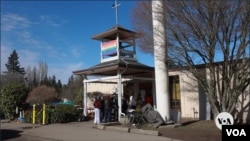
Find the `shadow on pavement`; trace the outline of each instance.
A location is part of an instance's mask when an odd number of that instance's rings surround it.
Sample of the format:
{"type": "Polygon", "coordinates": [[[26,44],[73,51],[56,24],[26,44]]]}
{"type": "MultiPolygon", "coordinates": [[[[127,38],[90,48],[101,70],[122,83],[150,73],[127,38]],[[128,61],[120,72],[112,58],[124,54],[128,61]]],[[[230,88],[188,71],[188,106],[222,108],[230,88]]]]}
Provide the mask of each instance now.
{"type": "Polygon", "coordinates": [[[182,126],[185,126],[196,123],[197,122],[199,121],[197,120],[193,120],[191,121],[187,121],[182,123],[182,126]]]}
{"type": "Polygon", "coordinates": [[[8,140],[8,139],[17,138],[21,136],[21,134],[20,133],[24,131],[13,130],[3,129],[1,129],[1,134],[0,132],[1,136],[1,141],[8,140]]]}

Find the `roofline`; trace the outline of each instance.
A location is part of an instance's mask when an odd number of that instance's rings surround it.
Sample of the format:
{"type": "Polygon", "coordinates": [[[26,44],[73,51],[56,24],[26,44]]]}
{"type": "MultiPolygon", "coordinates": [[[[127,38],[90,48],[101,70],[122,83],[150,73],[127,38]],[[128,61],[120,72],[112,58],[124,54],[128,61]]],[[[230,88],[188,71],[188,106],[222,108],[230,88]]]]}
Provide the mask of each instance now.
{"type": "MultiPolygon", "coordinates": [[[[126,69],[126,65],[125,64],[121,64],[117,63],[119,64],[110,65],[107,67],[108,66],[104,66],[96,68],[91,68],[79,70],[73,71],[73,74],[78,75],[85,75],[98,73],[111,70],[126,69]]],[[[153,72],[154,71],[154,67],[144,66],[139,67],[144,71],[145,71],[145,73],[149,72],[153,72]]],[[[137,66],[129,64],[127,65],[129,65],[128,68],[131,69],[136,69],[137,66]]]]}
{"type": "Polygon", "coordinates": [[[101,37],[107,36],[111,34],[114,34],[116,32],[118,33],[124,31],[122,32],[126,32],[134,35],[134,37],[140,38],[141,36],[142,35],[134,31],[130,30],[129,30],[118,25],[115,26],[110,29],[95,35],[90,38],[96,40],[100,40],[104,39],[101,37]]]}
{"type": "MultiPolygon", "coordinates": [[[[178,67],[169,68],[169,71],[177,71],[184,70],[188,70],[190,66],[176,66],[178,67]]],[[[191,66],[194,67],[197,69],[201,69],[208,68],[210,64],[208,63],[206,64],[199,64],[191,66]]],[[[214,66],[218,66],[223,64],[225,61],[220,61],[212,63],[214,66]]],[[[241,61],[244,59],[240,59],[236,60],[228,60],[229,63],[243,62],[241,61]]],[[[245,58],[247,62],[248,60],[250,65],[250,58],[245,58]]]]}

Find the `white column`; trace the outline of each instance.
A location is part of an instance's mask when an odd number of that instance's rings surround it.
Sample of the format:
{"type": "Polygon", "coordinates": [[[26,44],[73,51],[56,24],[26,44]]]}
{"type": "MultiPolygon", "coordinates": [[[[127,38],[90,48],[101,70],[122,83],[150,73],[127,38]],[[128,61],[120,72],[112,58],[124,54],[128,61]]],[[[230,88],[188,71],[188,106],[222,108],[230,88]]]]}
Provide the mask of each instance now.
{"type": "Polygon", "coordinates": [[[84,78],[83,83],[83,104],[84,112],[84,116],[87,116],[88,115],[87,104],[87,82],[84,81],[88,79],[84,78]]]}
{"type": "Polygon", "coordinates": [[[121,79],[121,73],[119,69],[117,76],[118,75],[117,91],[118,95],[118,108],[119,106],[118,113],[118,119],[120,122],[120,116],[122,112],[122,109],[121,111],[122,107],[121,100],[123,99],[121,98],[122,92],[122,79],[121,81],[122,77],[121,79]]]}
{"type": "Polygon", "coordinates": [[[155,76],[156,96],[156,107],[161,116],[162,116],[163,120],[167,121],[170,120],[170,101],[168,81],[168,70],[166,60],[167,62],[167,51],[166,36],[165,23],[165,19],[164,0],[152,0],[152,10],[153,28],[154,48],[155,71],[155,76]]]}

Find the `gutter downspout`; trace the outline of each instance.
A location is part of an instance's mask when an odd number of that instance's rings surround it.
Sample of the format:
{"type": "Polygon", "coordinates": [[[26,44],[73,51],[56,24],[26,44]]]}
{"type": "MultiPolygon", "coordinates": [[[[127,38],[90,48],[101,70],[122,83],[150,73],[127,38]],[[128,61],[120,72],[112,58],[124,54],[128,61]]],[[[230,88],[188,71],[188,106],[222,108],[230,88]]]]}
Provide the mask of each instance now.
{"type": "Polygon", "coordinates": [[[85,74],[83,81],[83,105],[84,111],[83,112],[85,113],[83,113],[86,118],[88,114],[87,107],[87,82],[84,82],[88,79],[87,78],[85,74]]]}

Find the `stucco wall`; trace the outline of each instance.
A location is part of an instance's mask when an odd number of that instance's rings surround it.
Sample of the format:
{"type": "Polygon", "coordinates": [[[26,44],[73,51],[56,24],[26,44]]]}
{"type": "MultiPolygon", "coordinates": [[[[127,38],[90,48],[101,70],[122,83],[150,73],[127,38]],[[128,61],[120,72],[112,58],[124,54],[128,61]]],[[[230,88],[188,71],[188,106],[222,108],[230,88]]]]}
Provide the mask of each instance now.
{"type": "Polygon", "coordinates": [[[87,83],[87,92],[93,92],[97,91],[105,94],[113,94],[116,90],[117,84],[113,84],[99,83],[87,83]]]}
{"type": "Polygon", "coordinates": [[[181,71],[176,71],[174,72],[169,72],[169,76],[179,75],[180,87],[181,105],[181,117],[188,118],[199,118],[199,113],[198,115],[199,109],[199,99],[198,86],[197,82],[189,72],[181,71]],[[194,112],[198,112],[195,114],[194,116],[194,112]]]}

